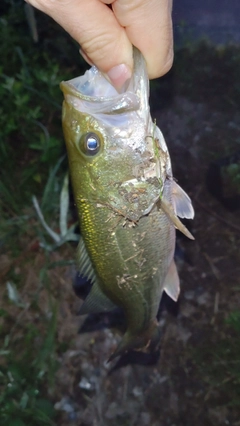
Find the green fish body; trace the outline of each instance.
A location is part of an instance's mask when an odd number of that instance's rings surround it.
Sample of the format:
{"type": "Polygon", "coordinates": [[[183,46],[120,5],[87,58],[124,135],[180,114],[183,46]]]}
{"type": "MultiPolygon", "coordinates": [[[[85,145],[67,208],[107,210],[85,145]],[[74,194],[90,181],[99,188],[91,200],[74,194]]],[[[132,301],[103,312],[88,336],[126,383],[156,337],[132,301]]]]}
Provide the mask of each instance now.
{"type": "Polygon", "coordinates": [[[65,100],[63,104],[63,126],[76,205],[78,211],[82,238],[78,250],[78,266],[80,273],[93,281],[93,287],[81,309],[81,314],[108,311],[118,306],[122,308],[126,318],[127,330],[112,358],[130,349],[139,349],[156,345],[159,339],[159,333],[156,317],[163,290],[176,301],[179,293],[179,279],[173,259],[175,246],[175,228],[181,229],[189,238],[193,238],[177,217],[193,218],[194,213],[190,199],[173,179],[170,159],[166,144],[160,130],[152,121],[149,109],[149,85],[144,59],[138,50],[134,48],[134,70],[132,78],[124,92],[119,94],[94,66],[82,76],[61,84],[65,100]]]}

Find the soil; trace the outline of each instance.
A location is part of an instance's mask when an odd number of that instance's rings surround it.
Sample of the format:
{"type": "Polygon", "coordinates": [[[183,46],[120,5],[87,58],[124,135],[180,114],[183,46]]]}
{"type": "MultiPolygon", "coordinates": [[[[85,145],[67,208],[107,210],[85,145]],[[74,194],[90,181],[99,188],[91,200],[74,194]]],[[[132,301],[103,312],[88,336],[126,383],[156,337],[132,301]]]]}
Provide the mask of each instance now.
{"type": "MultiPolygon", "coordinates": [[[[240,303],[239,281],[240,271],[240,254],[239,250],[240,230],[240,219],[239,210],[230,211],[219,200],[209,193],[206,178],[210,162],[217,161],[239,149],[240,114],[228,111],[220,112],[207,101],[200,104],[179,96],[173,99],[171,105],[159,110],[155,107],[153,114],[166,139],[172,160],[174,175],[180,184],[192,199],[196,214],[193,222],[187,225],[195,237],[195,241],[190,241],[179,235],[177,241],[178,250],[176,256],[181,282],[181,294],[176,307],[167,301],[162,307],[159,319],[162,331],[160,354],[146,361],[137,356],[124,360],[130,364],[115,368],[116,361],[106,363],[121,337],[116,328],[105,327],[91,332],[77,333],[86,318],[77,316],[77,312],[82,303],[73,292],[72,283],[76,272],[73,266],[58,267],[48,273],[49,280],[59,304],[58,327],[58,341],[66,349],[58,352],[59,369],[56,374],[54,388],[49,397],[54,401],[58,416],[57,426],[135,426],[202,426],[239,425],[240,405],[231,405],[234,395],[229,390],[235,379],[227,370],[223,377],[214,377],[208,372],[215,369],[218,342],[230,339],[224,321],[232,311],[239,309],[240,303]],[[147,362],[152,365],[138,365],[147,362]]],[[[28,263],[9,259],[5,254],[1,265],[3,278],[11,266],[25,277],[25,285],[22,297],[27,304],[39,284],[38,272],[45,261],[42,249],[37,245],[25,243],[22,256],[29,259],[28,263]]],[[[74,258],[75,246],[66,246],[51,254],[51,263],[74,258]]],[[[42,314],[46,314],[49,308],[43,288],[39,293],[39,297],[42,314]]],[[[26,310],[24,321],[40,322],[41,312],[31,315],[26,310]]]]}

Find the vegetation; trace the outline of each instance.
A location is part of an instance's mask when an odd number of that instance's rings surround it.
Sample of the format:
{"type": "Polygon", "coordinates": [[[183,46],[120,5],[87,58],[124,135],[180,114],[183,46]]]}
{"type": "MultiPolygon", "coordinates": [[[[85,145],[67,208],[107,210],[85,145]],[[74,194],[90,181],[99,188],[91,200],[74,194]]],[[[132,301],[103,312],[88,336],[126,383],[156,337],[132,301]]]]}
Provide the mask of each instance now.
{"type": "Polygon", "coordinates": [[[193,351],[193,358],[201,374],[201,376],[208,386],[208,392],[207,399],[216,399],[215,403],[220,406],[225,405],[231,407],[240,407],[240,343],[239,339],[240,327],[240,311],[235,311],[229,314],[225,322],[222,326],[222,331],[219,335],[216,344],[206,346],[203,342],[200,351],[193,351]],[[216,391],[221,390],[221,392],[216,395],[215,397],[216,391]]]}
{"type": "MultiPolygon", "coordinates": [[[[29,31],[23,1],[3,1],[0,7],[0,35],[1,43],[0,96],[3,101],[0,107],[0,233],[1,288],[0,334],[3,344],[0,350],[0,425],[19,426],[28,424],[41,425],[52,425],[56,415],[51,398],[54,381],[54,374],[58,368],[57,353],[59,346],[57,334],[58,301],[49,285],[48,270],[63,265],[67,262],[52,262],[51,251],[67,240],[77,240],[78,236],[74,234],[74,223],[68,231],[69,213],[67,162],[61,126],[61,107],[62,97],[59,87],[60,80],[68,79],[78,71],[69,66],[71,55],[76,56],[74,42],[66,37],[57,26],[40,13],[36,13],[36,20],[39,33],[39,42],[35,44],[29,31]],[[34,249],[42,246],[42,261],[37,270],[39,285],[24,299],[23,295],[26,289],[25,277],[18,270],[18,262],[23,262],[24,268],[29,270],[34,260],[34,249]],[[40,302],[42,291],[46,298],[46,313],[42,312],[40,302]],[[42,214],[49,227],[58,230],[51,233],[38,218],[42,214]],[[30,246],[27,258],[23,256],[26,244],[30,246]],[[50,35],[56,31],[56,47],[50,35]],[[38,317],[41,313],[41,318],[32,322],[29,318],[38,317]],[[36,195],[34,208],[32,199],[36,195]],[[40,207],[36,199],[41,199],[40,207]],[[67,46],[67,53],[63,50],[67,46]]],[[[76,67],[82,67],[80,58],[75,58],[76,67]]]]}
{"type": "Polygon", "coordinates": [[[228,190],[228,194],[240,194],[240,163],[238,162],[233,162],[233,163],[227,166],[223,167],[222,173],[222,177],[228,190]]]}

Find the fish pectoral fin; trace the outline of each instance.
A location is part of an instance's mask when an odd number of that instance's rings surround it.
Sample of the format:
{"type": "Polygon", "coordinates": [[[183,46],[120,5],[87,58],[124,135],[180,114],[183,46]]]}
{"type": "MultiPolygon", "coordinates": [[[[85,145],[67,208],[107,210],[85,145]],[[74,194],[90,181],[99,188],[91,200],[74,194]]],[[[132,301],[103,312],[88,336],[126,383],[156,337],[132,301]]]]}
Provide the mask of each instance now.
{"type": "Polygon", "coordinates": [[[102,292],[97,282],[95,282],[89,294],[85,300],[79,311],[79,315],[90,314],[94,314],[104,312],[108,312],[113,310],[116,309],[116,305],[102,292]]]}
{"type": "Polygon", "coordinates": [[[167,216],[169,219],[179,231],[180,231],[187,237],[192,240],[196,239],[192,235],[176,215],[171,205],[165,201],[164,202],[161,198],[161,208],[167,216]]]}
{"type": "Polygon", "coordinates": [[[191,200],[184,190],[173,180],[172,183],[172,200],[175,213],[175,214],[181,218],[192,219],[194,218],[194,211],[191,200]]]}
{"type": "Polygon", "coordinates": [[[178,274],[175,262],[173,260],[170,265],[167,275],[164,282],[164,290],[167,294],[170,297],[176,302],[178,298],[180,291],[180,283],[178,274]]]}

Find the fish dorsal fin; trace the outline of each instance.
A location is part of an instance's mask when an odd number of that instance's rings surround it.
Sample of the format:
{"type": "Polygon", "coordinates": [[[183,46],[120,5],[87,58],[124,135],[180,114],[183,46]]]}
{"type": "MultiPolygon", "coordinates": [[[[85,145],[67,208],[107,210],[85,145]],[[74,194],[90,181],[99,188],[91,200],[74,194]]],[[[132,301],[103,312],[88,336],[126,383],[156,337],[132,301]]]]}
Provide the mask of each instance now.
{"type": "Polygon", "coordinates": [[[192,219],[194,218],[194,211],[191,200],[184,190],[173,180],[172,183],[172,200],[174,208],[175,214],[181,218],[192,219]]]}
{"type": "Polygon", "coordinates": [[[79,314],[81,315],[86,314],[101,313],[99,312],[111,311],[117,307],[112,303],[108,297],[104,295],[99,286],[98,279],[93,267],[91,260],[86,249],[85,244],[81,237],[78,248],[77,255],[77,260],[79,271],[83,277],[86,277],[87,279],[92,281],[93,285],[91,290],[80,309],[79,314]]]}
{"type": "Polygon", "coordinates": [[[187,237],[192,240],[196,239],[193,236],[179,219],[176,215],[173,208],[170,204],[165,201],[164,202],[161,198],[161,208],[167,216],[169,219],[179,231],[180,231],[187,237]]]}
{"type": "Polygon", "coordinates": [[[180,285],[179,278],[175,262],[173,259],[170,266],[166,277],[164,283],[164,289],[165,291],[168,295],[170,297],[176,302],[178,298],[180,290],[180,285]]]}
{"type": "Polygon", "coordinates": [[[90,314],[94,314],[104,312],[108,312],[113,310],[116,309],[116,305],[114,305],[108,297],[104,295],[104,294],[101,290],[98,283],[96,282],[95,282],[89,294],[85,300],[79,311],[79,315],[90,314]]]}
{"type": "Polygon", "coordinates": [[[83,240],[83,238],[81,238],[78,246],[77,253],[77,265],[80,275],[87,279],[92,281],[94,285],[95,281],[96,283],[97,278],[90,258],[86,249],[85,244],[83,240]]]}

